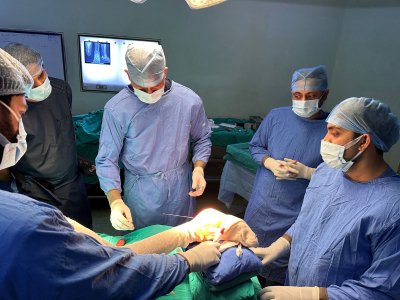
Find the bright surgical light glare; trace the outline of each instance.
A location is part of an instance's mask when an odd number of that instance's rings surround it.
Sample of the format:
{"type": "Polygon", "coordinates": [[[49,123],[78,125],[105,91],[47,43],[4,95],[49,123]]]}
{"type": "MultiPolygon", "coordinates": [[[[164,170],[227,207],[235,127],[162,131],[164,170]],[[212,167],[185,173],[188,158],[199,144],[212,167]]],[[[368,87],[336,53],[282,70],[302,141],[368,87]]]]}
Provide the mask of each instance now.
{"type": "Polygon", "coordinates": [[[226,1],[227,0],[186,0],[187,3],[191,9],[200,9],[205,8],[219,4],[226,1]]]}
{"type": "Polygon", "coordinates": [[[148,0],[129,0],[135,3],[141,4],[147,1],[148,0]]]}

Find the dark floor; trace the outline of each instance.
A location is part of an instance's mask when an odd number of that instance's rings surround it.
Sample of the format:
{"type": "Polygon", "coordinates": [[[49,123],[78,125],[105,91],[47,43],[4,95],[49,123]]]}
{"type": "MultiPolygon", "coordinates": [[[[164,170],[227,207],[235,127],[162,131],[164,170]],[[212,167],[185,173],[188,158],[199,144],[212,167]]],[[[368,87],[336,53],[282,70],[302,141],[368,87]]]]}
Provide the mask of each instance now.
{"type": "MultiPolygon", "coordinates": [[[[226,208],[225,204],[217,199],[219,186],[219,182],[208,182],[207,187],[203,195],[197,198],[197,212],[198,212],[206,208],[213,208],[226,213],[238,216],[238,217],[243,218],[244,212],[248,201],[237,195],[236,195],[230,209],[226,208]]],[[[118,231],[113,228],[109,220],[110,210],[106,197],[97,191],[89,190],[89,196],[92,208],[93,226],[94,231],[111,235],[122,235],[127,232],[118,231]]]]}

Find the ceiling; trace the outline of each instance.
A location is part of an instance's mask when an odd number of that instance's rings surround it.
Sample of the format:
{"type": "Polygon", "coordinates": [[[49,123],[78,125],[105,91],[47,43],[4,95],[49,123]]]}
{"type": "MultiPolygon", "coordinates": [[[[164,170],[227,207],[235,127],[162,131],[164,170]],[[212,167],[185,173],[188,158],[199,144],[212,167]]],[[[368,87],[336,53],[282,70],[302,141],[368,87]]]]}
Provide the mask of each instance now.
{"type": "MultiPolygon", "coordinates": [[[[254,1],[270,2],[289,3],[293,4],[324,5],[335,6],[356,7],[382,7],[393,6],[400,7],[400,0],[256,0],[254,1]]],[[[247,0],[242,0],[245,1],[247,0]]]]}

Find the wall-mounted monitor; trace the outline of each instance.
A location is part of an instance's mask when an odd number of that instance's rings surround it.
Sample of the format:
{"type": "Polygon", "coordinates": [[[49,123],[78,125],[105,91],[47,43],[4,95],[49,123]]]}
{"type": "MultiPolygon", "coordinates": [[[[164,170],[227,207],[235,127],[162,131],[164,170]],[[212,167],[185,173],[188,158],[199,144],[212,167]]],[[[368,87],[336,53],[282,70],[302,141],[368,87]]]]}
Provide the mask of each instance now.
{"type": "Polygon", "coordinates": [[[78,39],[80,55],[81,89],[83,91],[118,92],[129,84],[128,76],[124,71],[126,68],[125,55],[128,45],[134,42],[151,43],[161,44],[159,40],[138,38],[132,38],[111,36],[84,34],[78,34],[78,39]]]}
{"type": "Polygon", "coordinates": [[[62,33],[50,32],[44,32],[24,30],[0,29],[0,47],[3,48],[10,43],[15,42],[24,44],[31,47],[40,53],[43,57],[45,69],[49,76],[65,80],[67,79],[64,51],[63,38],[62,33]]]}

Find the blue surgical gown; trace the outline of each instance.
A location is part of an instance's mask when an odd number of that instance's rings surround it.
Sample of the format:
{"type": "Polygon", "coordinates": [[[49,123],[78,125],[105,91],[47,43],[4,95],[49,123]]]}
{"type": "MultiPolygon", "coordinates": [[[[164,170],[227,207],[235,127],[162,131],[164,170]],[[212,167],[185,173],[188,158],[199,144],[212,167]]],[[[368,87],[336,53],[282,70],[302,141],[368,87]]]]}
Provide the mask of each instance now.
{"type": "MultiPolygon", "coordinates": [[[[262,160],[266,155],[278,160],[282,160],[286,157],[297,160],[310,167],[317,167],[322,161],[320,154],[320,143],[326,132],[326,121],[327,113],[324,113],[322,119],[312,120],[300,117],[293,112],[291,107],[283,107],[271,110],[264,120],[249,144],[250,150],[254,160],[260,165],[257,171],[249,203],[246,210],[244,219],[257,235],[260,246],[266,247],[284,234],[295,221],[300,211],[306,189],[309,181],[304,179],[288,180],[277,180],[273,173],[262,165],[262,160]]],[[[286,258],[273,266],[263,271],[262,275],[272,281],[284,284],[287,264],[286,258]]]]}
{"type": "Polygon", "coordinates": [[[180,255],[137,255],[127,248],[106,247],[101,245],[89,236],[75,232],[59,210],[45,203],[34,200],[23,195],[0,191],[0,234],[1,238],[0,249],[1,264],[0,273],[0,299],[145,299],[153,299],[169,292],[184,279],[188,272],[187,264],[180,255]]]}
{"type": "Polygon", "coordinates": [[[207,162],[211,151],[211,129],[200,97],[191,90],[173,81],[170,89],[154,104],[149,105],[140,101],[129,87],[125,88],[105,105],[100,140],[99,151],[96,161],[97,174],[99,178],[101,187],[105,193],[113,189],[121,190],[120,171],[118,165],[119,160],[123,163],[125,174],[124,190],[124,200],[130,209],[133,216],[133,222],[137,229],[154,224],[161,224],[174,226],[188,220],[171,216],[164,215],[163,213],[192,216],[195,208],[195,200],[187,195],[191,188],[191,167],[189,161],[190,144],[192,141],[193,155],[193,162],[199,160],[207,162]]]}
{"type": "Polygon", "coordinates": [[[342,299],[400,299],[400,177],[390,168],[378,178],[366,183],[355,182],[347,178],[342,171],[330,168],[325,164],[321,164],[313,176],[305,194],[304,203],[298,218],[287,233],[293,237],[288,270],[287,284],[295,286],[314,286],[327,287],[329,300],[342,299]]]}
{"type": "Polygon", "coordinates": [[[311,120],[297,116],[290,107],[284,107],[271,110],[265,118],[249,144],[250,151],[254,160],[260,165],[257,171],[251,196],[246,210],[244,219],[257,235],[260,246],[268,246],[278,238],[283,235],[296,219],[301,208],[303,197],[309,181],[304,179],[290,180],[277,180],[273,173],[262,165],[262,160],[266,155],[278,160],[282,160],[286,157],[296,160],[310,167],[317,167],[322,161],[320,154],[320,143],[326,132],[325,113],[323,119],[317,120],[311,120]]]}

